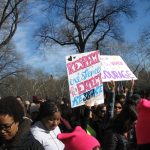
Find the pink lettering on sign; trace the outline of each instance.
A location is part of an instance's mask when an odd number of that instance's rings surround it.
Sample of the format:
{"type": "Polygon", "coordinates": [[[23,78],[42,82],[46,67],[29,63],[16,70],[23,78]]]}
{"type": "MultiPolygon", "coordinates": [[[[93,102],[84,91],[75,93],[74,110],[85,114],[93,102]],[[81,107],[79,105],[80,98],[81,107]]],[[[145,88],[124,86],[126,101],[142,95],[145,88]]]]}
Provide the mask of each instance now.
{"type": "Polygon", "coordinates": [[[89,79],[77,84],[78,93],[81,94],[86,92],[100,85],[101,83],[102,85],[101,74],[99,74],[89,79]]]}
{"type": "Polygon", "coordinates": [[[70,92],[73,98],[74,97],[77,95],[76,90],[73,86],[70,88],[70,92]]]}
{"type": "Polygon", "coordinates": [[[97,51],[95,52],[88,54],[90,55],[84,56],[80,58],[75,61],[71,62],[68,63],[67,66],[69,74],[69,75],[74,73],[82,69],[86,68],[99,62],[100,62],[98,55],[99,57],[99,51],[97,51]]]}

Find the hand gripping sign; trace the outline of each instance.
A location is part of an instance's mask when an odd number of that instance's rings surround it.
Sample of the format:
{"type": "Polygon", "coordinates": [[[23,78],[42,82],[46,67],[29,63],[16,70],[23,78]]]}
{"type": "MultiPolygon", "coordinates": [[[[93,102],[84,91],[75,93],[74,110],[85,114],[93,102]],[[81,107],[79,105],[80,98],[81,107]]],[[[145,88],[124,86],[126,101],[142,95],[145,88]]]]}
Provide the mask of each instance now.
{"type": "Polygon", "coordinates": [[[92,105],[95,103],[99,104],[104,102],[103,89],[103,85],[101,77],[101,72],[100,55],[99,51],[93,51],[91,52],[90,52],[79,54],[68,56],[66,57],[66,61],[68,76],[69,88],[70,92],[71,106],[72,108],[75,107],[83,105],[88,102],[89,103],[92,105]]]}

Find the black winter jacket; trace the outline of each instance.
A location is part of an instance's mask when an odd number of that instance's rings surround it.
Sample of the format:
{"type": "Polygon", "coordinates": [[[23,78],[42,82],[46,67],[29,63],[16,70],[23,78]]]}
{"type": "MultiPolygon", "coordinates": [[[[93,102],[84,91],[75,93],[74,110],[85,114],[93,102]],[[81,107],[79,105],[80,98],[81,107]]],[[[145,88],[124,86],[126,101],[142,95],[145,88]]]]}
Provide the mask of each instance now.
{"type": "Polygon", "coordinates": [[[0,150],[44,150],[43,146],[34,138],[30,131],[30,123],[31,123],[28,119],[24,119],[24,121],[20,124],[19,129],[15,137],[11,140],[7,142],[2,142],[4,141],[0,140],[0,150]]]}
{"type": "Polygon", "coordinates": [[[128,142],[124,136],[120,134],[113,132],[110,130],[108,131],[106,131],[105,134],[103,146],[103,150],[128,150],[128,142]]]}

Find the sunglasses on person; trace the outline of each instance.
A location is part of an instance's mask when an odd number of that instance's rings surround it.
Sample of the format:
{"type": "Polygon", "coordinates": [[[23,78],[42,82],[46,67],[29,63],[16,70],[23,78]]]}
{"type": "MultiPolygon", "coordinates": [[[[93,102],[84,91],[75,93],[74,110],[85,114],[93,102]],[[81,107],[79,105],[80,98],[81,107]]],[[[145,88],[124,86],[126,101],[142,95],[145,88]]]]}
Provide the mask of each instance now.
{"type": "Polygon", "coordinates": [[[113,107],[116,109],[122,109],[122,107],[118,106],[113,107]]]}
{"type": "Polygon", "coordinates": [[[106,113],[106,110],[100,110],[101,113],[106,113]]]}
{"type": "Polygon", "coordinates": [[[0,130],[5,130],[6,131],[10,130],[12,126],[15,122],[13,121],[12,123],[8,125],[9,124],[0,124],[0,130]]]}

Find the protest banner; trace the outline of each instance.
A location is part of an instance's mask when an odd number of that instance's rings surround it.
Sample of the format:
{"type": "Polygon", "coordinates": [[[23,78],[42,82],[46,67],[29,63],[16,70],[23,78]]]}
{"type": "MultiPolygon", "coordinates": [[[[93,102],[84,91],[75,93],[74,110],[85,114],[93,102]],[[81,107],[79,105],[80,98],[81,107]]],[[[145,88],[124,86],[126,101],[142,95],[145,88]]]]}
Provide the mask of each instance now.
{"type": "Polygon", "coordinates": [[[79,54],[68,56],[66,56],[66,62],[68,77],[69,86],[70,94],[71,106],[72,108],[83,105],[88,102],[90,105],[94,105],[94,103],[101,104],[99,103],[104,103],[103,89],[103,85],[101,77],[101,70],[100,59],[100,55],[99,51],[94,51],[90,52],[79,54]]]}
{"type": "Polygon", "coordinates": [[[132,80],[137,80],[136,76],[135,76],[123,60],[120,56],[112,56],[106,55],[102,55],[100,56],[101,64],[102,74],[101,78],[102,76],[102,81],[104,82],[108,82],[113,80],[114,81],[123,81],[130,80],[134,79],[132,80]]]}

